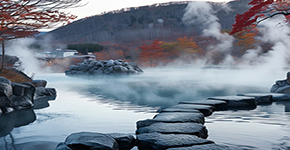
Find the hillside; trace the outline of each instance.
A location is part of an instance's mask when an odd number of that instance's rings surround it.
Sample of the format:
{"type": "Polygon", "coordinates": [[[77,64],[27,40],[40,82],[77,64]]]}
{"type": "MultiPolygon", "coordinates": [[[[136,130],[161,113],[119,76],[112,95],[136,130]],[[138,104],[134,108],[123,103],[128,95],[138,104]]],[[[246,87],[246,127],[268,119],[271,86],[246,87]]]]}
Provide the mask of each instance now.
{"type": "MultiPolygon", "coordinates": [[[[107,41],[124,44],[132,43],[136,43],[143,41],[158,39],[164,41],[172,41],[179,37],[200,35],[203,22],[196,22],[194,25],[190,26],[185,25],[181,20],[185,12],[188,2],[169,2],[171,3],[154,4],[156,5],[129,8],[108,12],[101,15],[98,15],[78,20],[68,25],[56,29],[44,35],[40,36],[42,38],[46,36],[53,37],[51,42],[64,44],[79,43],[96,43],[107,42],[107,41]]],[[[235,16],[237,13],[241,13],[247,10],[249,0],[241,0],[237,1],[233,1],[226,4],[233,10],[228,13],[223,7],[224,3],[211,3],[211,4],[216,12],[217,17],[219,18],[222,29],[231,29],[231,26],[234,22],[235,16]]]]}

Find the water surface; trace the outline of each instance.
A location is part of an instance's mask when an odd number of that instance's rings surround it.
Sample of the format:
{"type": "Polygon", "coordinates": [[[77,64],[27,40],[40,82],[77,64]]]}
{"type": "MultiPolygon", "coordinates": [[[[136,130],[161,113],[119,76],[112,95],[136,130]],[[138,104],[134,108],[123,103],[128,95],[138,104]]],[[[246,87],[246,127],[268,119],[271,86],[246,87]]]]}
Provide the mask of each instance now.
{"type": "MultiPolygon", "coordinates": [[[[198,100],[213,96],[219,96],[234,95],[242,93],[263,92],[268,92],[273,83],[278,79],[283,79],[285,76],[285,72],[271,72],[249,68],[245,69],[228,69],[212,68],[202,69],[197,68],[193,69],[158,69],[144,70],[145,73],[140,75],[124,76],[117,77],[113,76],[105,77],[86,77],[80,78],[68,77],[63,74],[37,74],[34,79],[44,79],[48,81],[48,87],[52,87],[56,88],[58,93],[56,100],[48,101],[49,107],[44,104],[45,108],[22,112],[22,114],[29,114],[31,120],[35,116],[35,121],[28,121],[21,126],[13,128],[7,124],[4,128],[9,133],[3,132],[5,136],[0,138],[0,149],[26,149],[30,145],[37,150],[37,145],[43,149],[53,149],[57,143],[63,142],[68,135],[75,132],[86,131],[90,132],[111,133],[115,132],[135,134],[136,126],[136,121],[151,118],[156,114],[155,111],[162,107],[166,107],[177,104],[181,101],[198,100]]],[[[248,111],[226,111],[216,112],[211,116],[206,118],[206,126],[209,131],[209,139],[215,141],[216,143],[238,148],[249,149],[289,149],[290,145],[290,116],[288,112],[285,112],[286,108],[285,104],[272,103],[274,104],[267,106],[259,106],[257,109],[248,111]]]]}

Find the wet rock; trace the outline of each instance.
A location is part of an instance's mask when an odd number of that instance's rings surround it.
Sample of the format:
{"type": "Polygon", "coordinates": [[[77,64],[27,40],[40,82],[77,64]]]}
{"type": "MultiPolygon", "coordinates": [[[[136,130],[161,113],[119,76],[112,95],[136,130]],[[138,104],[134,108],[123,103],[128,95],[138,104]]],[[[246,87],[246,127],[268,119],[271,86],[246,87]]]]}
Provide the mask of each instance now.
{"type": "Polygon", "coordinates": [[[186,134],[195,135],[201,138],[207,138],[208,136],[208,132],[205,126],[201,124],[195,123],[154,123],[149,126],[143,127],[136,130],[136,134],[150,133],[154,132],[166,134],[186,134]]]}
{"type": "Polygon", "coordinates": [[[33,110],[31,109],[25,109],[27,110],[14,111],[10,113],[6,113],[0,116],[0,137],[6,136],[8,134],[12,131],[14,127],[18,127],[26,125],[31,123],[35,121],[36,120],[36,116],[33,110]]]}
{"type": "Polygon", "coordinates": [[[0,75],[0,96],[5,96],[9,98],[12,94],[13,92],[12,88],[11,81],[5,78],[6,77],[1,77],[0,75]]]}
{"type": "Polygon", "coordinates": [[[100,150],[118,150],[118,144],[112,137],[105,134],[98,133],[84,132],[80,132],[78,133],[74,133],[68,136],[65,141],[65,144],[72,149],[83,150],[97,149],[100,150]]]}
{"type": "Polygon", "coordinates": [[[129,150],[133,148],[136,144],[136,140],[134,136],[130,134],[115,133],[111,133],[106,135],[113,137],[111,138],[115,139],[119,146],[119,150],[129,150]]]}
{"type": "Polygon", "coordinates": [[[258,105],[263,104],[271,104],[272,102],[272,96],[271,94],[257,93],[249,93],[245,94],[239,94],[236,96],[242,96],[251,97],[255,97],[256,101],[258,105]]]}
{"type": "Polygon", "coordinates": [[[16,110],[28,109],[33,107],[33,104],[32,99],[29,98],[25,96],[18,96],[12,95],[10,98],[12,105],[12,107],[16,110]]]}
{"type": "Polygon", "coordinates": [[[36,99],[44,97],[56,97],[57,92],[55,88],[50,88],[40,87],[36,87],[35,90],[34,99],[36,99]]]}
{"type": "Polygon", "coordinates": [[[55,96],[49,97],[51,96],[45,96],[47,97],[43,97],[35,99],[34,100],[33,109],[41,109],[49,107],[50,105],[48,101],[53,100],[55,100],[56,97],[55,96]]]}
{"type": "Polygon", "coordinates": [[[166,150],[230,150],[230,148],[226,146],[220,145],[218,145],[214,143],[212,144],[210,144],[196,145],[188,147],[180,147],[170,148],[166,150]]]}
{"type": "Polygon", "coordinates": [[[194,113],[178,112],[172,112],[174,113],[168,112],[169,113],[165,112],[164,113],[160,113],[156,115],[155,115],[153,119],[157,121],[164,122],[178,123],[179,122],[192,122],[204,124],[204,115],[201,113],[194,113]]]}
{"type": "Polygon", "coordinates": [[[226,108],[229,109],[252,109],[256,108],[257,104],[255,98],[253,97],[237,96],[220,96],[216,97],[211,97],[207,99],[214,100],[219,100],[226,101],[227,103],[226,108]]]}
{"type": "Polygon", "coordinates": [[[5,96],[1,96],[0,99],[0,109],[4,110],[1,112],[5,113],[5,110],[4,109],[8,107],[11,107],[12,105],[10,99],[5,96]]]}
{"type": "Polygon", "coordinates": [[[46,87],[47,83],[47,81],[45,80],[34,80],[32,81],[34,86],[37,87],[46,87]]]}
{"type": "Polygon", "coordinates": [[[86,61],[79,63],[75,65],[70,66],[68,70],[65,71],[65,74],[69,76],[70,75],[99,75],[118,74],[138,74],[142,72],[143,72],[138,66],[136,63],[129,63],[122,60],[111,60],[105,61],[99,60],[101,61],[89,61],[91,62],[86,61]]]}
{"type": "Polygon", "coordinates": [[[272,100],[273,102],[282,101],[290,101],[290,94],[275,93],[270,93],[272,96],[272,100]]]}
{"type": "Polygon", "coordinates": [[[217,111],[225,110],[226,108],[227,103],[225,101],[217,100],[199,100],[197,101],[183,101],[178,104],[192,104],[205,105],[209,105],[214,107],[214,109],[212,110],[217,111]]]}
{"type": "Polygon", "coordinates": [[[203,113],[204,116],[210,116],[212,114],[213,110],[214,107],[209,105],[205,105],[189,104],[177,104],[179,105],[175,105],[168,108],[173,108],[186,109],[195,110],[193,109],[200,111],[202,113],[203,113]]]}
{"type": "Polygon", "coordinates": [[[196,113],[200,113],[200,111],[195,109],[189,109],[175,108],[163,108],[165,109],[160,109],[156,112],[162,113],[160,112],[181,112],[196,113]]]}
{"type": "Polygon", "coordinates": [[[66,145],[66,144],[62,142],[63,143],[59,143],[56,148],[55,150],[73,150],[71,148],[66,145]]]}
{"type": "Polygon", "coordinates": [[[190,146],[197,145],[214,143],[214,142],[209,140],[198,138],[197,136],[184,134],[164,134],[158,133],[154,132],[156,133],[146,133],[137,135],[138,145],[138,149],[141,150],[164,150],[169,148],[178,147],[190,146]]]}
{"type": "Polygon", "coordinates": [[[13,112],[15,110],[11,107],[3,107],[5,108],[1,108],[1,109],[4,114],[13,112]]]}
{"type": "MultiPolygon", "coordinates": [[[[7,149],[20,150],[54,150],[57,144],[56,142],[44,141],[34,141],[32,142],[14,143],[13,146],[8,145],[6,146],[11,147],[7,149]]],[[[0,148],[1,150],[1,145],[0,148]]]]}
{"type": "Polygon", "coordinates": [[[31,99],[32,102],[33,100],[35,91],[35,87],[32,83],[28,82],[20,83],[16,83],[12,82],[13,94],[13,95],[18,96],[26,97],[30,99],[31,99]]]}
{"type": "Polygon", "coordinates": [[[290,93],[290,72],[287,72],[286,77],[286,79],[284,80],[280,80],[276,81],[274,85],[271,87],[270,92],[273,93],[290,93]]]}

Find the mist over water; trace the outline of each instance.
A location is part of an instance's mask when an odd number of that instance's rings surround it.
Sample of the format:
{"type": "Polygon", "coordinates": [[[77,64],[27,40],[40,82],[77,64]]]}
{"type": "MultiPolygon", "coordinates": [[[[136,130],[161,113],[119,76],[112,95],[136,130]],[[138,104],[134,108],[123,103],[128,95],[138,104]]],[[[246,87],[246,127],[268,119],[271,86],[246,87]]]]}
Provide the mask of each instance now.
{"type": "Polygon", "coordinates": [[[227,69],[215,68],[188,68],[176,69],[170,68],[164,69],[145,69],[144,74],[131,76],[86,77],[81,77],[85,79],[79,80],[74,80],[70,88],[80,92],[85,95],[100,95],[106,99],[129,102],[135,105],[155,107],[166,107],[177,104],[181,101],[200,100],[205,99],[211,96],[221,96],[241,94],[242,93],[269,92],[270,88],[277,78],[279,79],[283,79],[285,75],[284,71],[282,72],[269,73],[263,72],[259,72],[254,68],[227,69]]]}

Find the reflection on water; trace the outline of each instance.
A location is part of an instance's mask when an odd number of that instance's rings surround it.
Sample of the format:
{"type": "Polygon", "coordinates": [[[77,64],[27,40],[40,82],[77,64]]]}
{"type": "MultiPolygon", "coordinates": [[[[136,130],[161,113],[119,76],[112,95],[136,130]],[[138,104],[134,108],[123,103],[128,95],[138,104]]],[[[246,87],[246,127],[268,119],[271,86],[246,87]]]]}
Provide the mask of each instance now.
{"type": "Polygon", "coordinates": [[[284,112],[285,106],[275,103],[271,105],[267,106],[258,106],[255,110],[245,111],[226,111],[216,112],[211,116],[206,119],[206,125],[209,130],[209,139],[214,140],[216,143],[223,144],[238,148],[256,150],[256,149],[263,150],[267,149],[288,150],[290,147],[290,112],[284,112]]]}
{"type": "MultiPolygon", "coordinates": [[[[133,76],[76,78],[67,77],[63,74],[47,74],[35,76],[38,79],[44,79],[48,81],[48,87],[52,87],[56,88],[58,95],[55,101],[50,101],[44,100],[36,105],[36,109],[32,111],[36,117],[36,121],[28,121],[25,126],[17,127],[13,129],[14,125],[11,125],[1,133],[4,137],[0,138],[0,148],[4,149],[5,141],[19,148],[26,146],[28,150],[32,147],[41,147],[42,150],[50,149],[58,143],[63,141],[70,133],[84,131],[106,133],[118,132],[121,133],[130,133],[134,134],[136,126],[136,121],[153,117],[159,108],[174,105],[181,101],[196,100],[203,99],[212,96],[219,96],[234,95],[242,93],[249,93],[268,92],[273,83],[278,79],[284,79],[284,72],[274,72],[268,75],[264,72],[254,73],[250,70],[195,69],[157,69],[153,70],[145,70],[145,74],[133,76]]],[[[209,139],[219,143],[235,147],[243,147],[246,149],[264,149],[266,144],[271,149],[280,149],[289,145],[289,127],[290,123],[289,114],[285,113],[289,108],[289,103],[273,103],[272,105],[266,106],[260,106],[253,110],[247,111],[234,111],[216,112],[207,119],[206,125],[209,132],[209,139]]]]}

